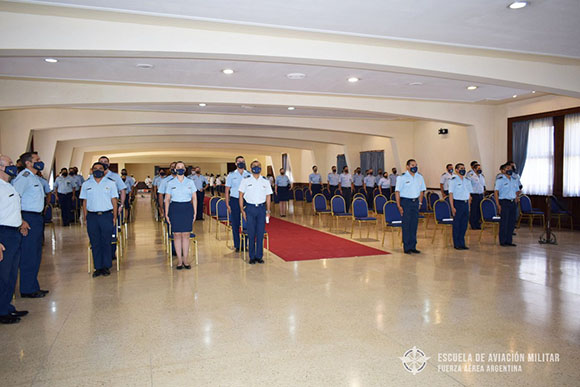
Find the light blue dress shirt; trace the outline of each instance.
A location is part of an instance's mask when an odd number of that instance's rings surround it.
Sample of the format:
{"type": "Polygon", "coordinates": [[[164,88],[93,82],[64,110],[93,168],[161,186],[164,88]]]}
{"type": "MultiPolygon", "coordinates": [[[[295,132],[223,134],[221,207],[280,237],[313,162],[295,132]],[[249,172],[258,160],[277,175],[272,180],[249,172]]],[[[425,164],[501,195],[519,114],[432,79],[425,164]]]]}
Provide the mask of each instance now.
{"type": "Polygon", "coordinates": [[[450,180],[449,178],[449,193],[453,193],[454,200],[469,200],[471,192],[473,191],[471,182],[465,176],[462,180],[461,176],[454,174],[450,180]]]}
{"type": "Polygon", "coordinates": [[[449,187],[449,181],[452,177],[453,175],[448,172],[446,172],[442,174],[440,180],[440,184],[443,184],[443,189],[446,191],[448,191],[449,187]]]}
{"type": "Polygon", "coordinates": [[[86,207],[89,212],[101,212],[113,210],[112,198],[119,198],[115,181],[107,176],[104,176],[99,183],[94,178],[90,178],[82,184],[79,199],[86,199],[86,207]]]}
{"type": "Polygon", "coordinates": [[[203,175],[202,175],[193,174],[189,176],[189,179],[193,181],[195,184],[197,191],[203,191],[204,187],[204,182],[206,187],[208,183],[208,182],[207,178],[203,175]]]}
{"type": "Polygon", "coordinates": [[[398,175],[391,173],[388,177],[391,186],[394,187],[396,186],[396,182],[398,177],[398,175]]]}
{"type": "Polygon", "coordinates": [[[47,180],[42,177],[39,176],[39,178],[43,186],[45,194],[47,194],[51,192],[52,191],[49,184],[47,180]]]}
{"type": "Polygon", "coordinates": [[[380,186],[379,181],[380,183],[380,180],[384,177],[381,175],[376,175],[375,179],[376,181],[376,185],[379,186],[380,186]]]}
{"type": "Polygon", "coordinates": [[[322,180],[321,175],[317,173],[311,173],[309,176],[309,183],[316,184],[321,184],[322,180]]]}
{"type": "Polygon", "coordinates": [[[73,179],[73,188],[76,190],[80,190],[81,187],[84,182],[84,178],[80,175],[78,174],[73,176],[68,175],[73,179]]]}
{"type": "Polygon", "coordinates": [[[152,183],[153,186],[157,186],[159,185],[161,180],[161,176],[159,175],[155,175],[157,176],[154,176],[152,183]]]}
{"type": "Polygon", "coordinates": [[[195,182],[191,179],[185,178],[180,182],[178,176],[168,181],[165,187],[165,193],[171,196],[171,202],[188,202],[192,201],[192,197],[197,190],[195,182]]]}
{"type": "Polygon", "coordinates": [[[130,193],[132,190],[132,188],[135,184],[135,180],[133,177],[129,176],[127,176],[124,182],[126,187],[127,193],[130,193]]]}
{"type": "Polygon", "coordinates": [[[329,185],[336,186],[339,184],[340,179],[339,174],[335,173],[329,173],[327,177],[327,182],[328,180],[329,185]]]}
{"type": "Polygon", "coordinates": [[[0,201],[3,205],[0,205],[0,226],[18,227],[22,224],[21,211],[21,201],[20,196],[12,185],[0,179],[0,201]]]}
{"type": "Polygon", "coordinates": [[[119,195],[122,190],[126,190],[126,186],[120,175],[110,170],[106,173],[105,177],[108,177],[114,181],[116,185],[119,195]]]}
{"type": "Polygon", "coordinates": [[[237,169],[228,174],[226,178],[225,186],[230,188],[230,196],[235,198],[239,198],[239,187],[241,182],[243,178],[247,176],[251,176],[251,173],[246,170],[245,169],[241,175],[237,169]]]}
{"type": "Polygon", "coordinates": [[[390,189],[390,179],[383,177],[379,180],[378,186],[383,189],[390,189]]]}
{"type": "Polygon", "coordinates": [[[341,187],[348,188],[350,188],[353,181],[353,178],[351,174],[347,173],[341,173],[339,176],[339,180],[341,187]]]}
{"type": "Polygon", "coordinates": [[[472,170],[468,171],[470,172],[467,172],[466,176],[472,184],[472,193],[477,194],[483,194],[485,191],[485,178],[483,174],[478,174],[472,170]]]}
{"type": "Polygon", "coordinates": [[[290,185],[290,181],[287,175],[280,175],[276,177],[275,184],[279,187],[287,187],[290,185]]]}
{"type": "Polygon", "coordinates": [[[74,182],[72,178],[73,177],[67,176],[65,177],[61,175],[55,179],[54,184],[55,191],[60,194],[68,194],[73,192],[74,182]]]}
{"type": "Polygon", "coordinates": [[[510,178],[503,174],[497,176],[495,184],[495,189],[498,193],[499,199],[505,199],[512,200],[516,198],[517,193],[519,190],[519,179],[510,178]]]}
{"type": "Polygon", "coordinates": [[[371,175],[366,175],[363,180],[366,187],[371,188],[375,187],[376,183],[376,179],[375,176],[371,175]]]}
{"type": "Polygon", "coordinates": [[[396,186],[395,190],[400,192],[400,197],[410,199],[415,199],[419,197],[421,192],[425,191],[426,187],[424,179],[421,174],[417,173],[413,176],[410,172],[407,171],[402,175],[397,178],[396,186]]]}
{"type": "Polygon", "coordinates": [[[352,178],[355,186],[359,186],[359,187],[363,185],[363,182],[364,178],[362,174],[354,174],[352,178]]]}
{"type": "Polygon", "coordinates": [[[239,186],[239,192],[244,193],[244,199],[247,203],[257,205],[261,204],[266,202],[267,196],[273,194],[271,186],[268,181],[265,177],[261,176],[257,179],[252,175],[249,176],[244,178],[239,186]]]}
{"type": "Polygon", "coordinates": [[[22,211],[26,211],[40,213],[44,210],[45,195],[44,188],[39,177],[34,174],[28,169],[24,169],[19,173],[17,177],[12,180],[12,184],[20,196],[21,198],[21,205],[22,211]]]}
{"type": "Polygon", "coordinates": [[[158,187],[158,193],[163,194],[167,193],[166,188],[167,188],[167,184],[175,178],[175,176],[171,175],[169,175],[162,179],[158,187]]]}

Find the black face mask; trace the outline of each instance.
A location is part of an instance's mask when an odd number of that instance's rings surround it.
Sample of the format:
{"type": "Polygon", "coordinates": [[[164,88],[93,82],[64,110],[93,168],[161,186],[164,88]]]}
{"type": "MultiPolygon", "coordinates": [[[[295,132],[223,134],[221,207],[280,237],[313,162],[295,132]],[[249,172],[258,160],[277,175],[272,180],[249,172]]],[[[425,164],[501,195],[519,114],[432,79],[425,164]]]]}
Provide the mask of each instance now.
{"type": "Polygon", "coordinates": [[[63,176],[65,177],[68,176],[68,172],[63,172],[62,175],[63,176]]]}
{"type": "Polygon", "coordinates": [[[121,176],[125,176],[126,178],[127,174],[126,172],[121,174],[123,175],[121,176]]]}
{"type": "Polygon", "coordinates": [[[334,169],[333,168],[332,173],[336,173],[336,169],[334,169]]]}
{"type": "Polygon", "coordinates": [[[393,174],[397,174],[397,171],[395,170],[394,169],[393,174]]]}
{"type": "Polygon", "coordinates": [[[161,172],[158,174],[162,177],[166,176],[165,175],[165,172],[161,172]]]}

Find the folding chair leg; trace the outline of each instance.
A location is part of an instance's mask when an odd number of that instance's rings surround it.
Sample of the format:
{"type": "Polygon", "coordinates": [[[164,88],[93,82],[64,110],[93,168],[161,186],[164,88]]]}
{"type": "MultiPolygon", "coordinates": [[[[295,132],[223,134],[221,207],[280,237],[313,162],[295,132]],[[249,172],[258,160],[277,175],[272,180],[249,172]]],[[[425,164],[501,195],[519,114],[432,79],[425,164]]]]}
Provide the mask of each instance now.
{"type": "Polygon", "coordinates": [[[92,255],[92,250],[90,244],[88,247],[88,253],[87,251],[88,259],[88,272],[90,275],[91,271],[91,267],[92,255]]]}

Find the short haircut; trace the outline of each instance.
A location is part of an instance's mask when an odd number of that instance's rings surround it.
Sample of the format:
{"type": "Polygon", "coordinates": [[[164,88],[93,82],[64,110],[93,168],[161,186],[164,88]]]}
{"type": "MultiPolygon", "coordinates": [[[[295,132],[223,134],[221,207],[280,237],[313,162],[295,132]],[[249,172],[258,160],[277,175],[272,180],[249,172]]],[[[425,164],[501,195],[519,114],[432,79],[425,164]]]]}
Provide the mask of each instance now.
{"type": "Polygon", "coordinates": [[[348,168],[348,165],[344,165],[346,166],[343,166],[343,171],[348,168]]]}
{"type": "Polygon", "coordinates": [[[311,169],[317,168],[317,166],[315,165],[311,167],[313,168],[311,169]]]}
{"type": "Polygon", "coordinates": [[[411,163],[412,162],[416,162],[416,160],[414,159],[410,159],[408,160],[407,160],[406,164],[408,167],[411,163]]]}
{"type": "Polygon", "coordinates": [[[509,165],[514,164],[515,164],[515,162],[510,160],[511,161],[507,161],[506,164],[511,164],[509,165]]]}
{"type": "Polygon", "coordinates": [[[183,164],[185,168],[185,163],[182,161],[178,161],[173,163],[175,163],[175,166],[177,166],[177,164],[183,164]]]}
{"type": "MultiPolygon", "coordinates": [[[[253,166],[251,165],[257,164],[255,163],[261,164],[259,160],[253,160],[250,165],[253,166]]],[[[285,169],[283,168],[279,169],[281,170],[285,169]]]]}
{"type": "Polygon", "coordinates": [[[455,165],[455,169],[460,169],[458,168],[465,165],[462,163],[458,163],[455,165]]]}
{"type": "Polygon", "coordinates": [[[238,159],[242,158],[243,160],[244,158],[244,156],[238,155],[240,156],[236,156],[235,160],[237,163],[238,159]]]}
{"type": "Polygon", "coordinates": [[[501,165],[500,166],[500,170],[502,170],[506,169],[506,168],[508,164],[506,163],[501,165]]]}
{"type": "Polygon", "coordinates": [[[474,165],[478,164],[478,161],[475,160],[471,162],[470,165],[472,167],[474,167],[474,165]]]}
{"type": "Polygon", "coordinates": [[[25,152],[20,156],[20,160],[24,166],[26,162],[32,162],[32,159],[34,155],[38,155],[38,153],[36,152],[25,152]]]}
{"type": "Polygon", "coordinates": [[[477,163],[471,166],[474,168],[476,168],[480,166],[480,165],[481,164],[477,163]]]}
{"type": "Polygon", "coordinates": [[[68,171],[68,168],[64,167],[60,169],[62,170],[60,171],[68,171]]]}
{"type": "Polygon", "coordinates": [[[99,160],[104,158],[105,159],[108,161],[110,161],[110,159],[106,156],[102,156],[98,158],[100,159],[99,160]]]}
{"type": "Polygon", "coordinates": [[[445,166],[447,167],[452,166],[453,168],[453,164],[450,163],[445,166]]]}
{"type": "Polygon", "coordinates": [[[92,165],[92,169],[94,169],[95,166],[100,166],[104,168],[102,169],[105,169],[104,165],[100,162],[96,162],[92,165]]]}

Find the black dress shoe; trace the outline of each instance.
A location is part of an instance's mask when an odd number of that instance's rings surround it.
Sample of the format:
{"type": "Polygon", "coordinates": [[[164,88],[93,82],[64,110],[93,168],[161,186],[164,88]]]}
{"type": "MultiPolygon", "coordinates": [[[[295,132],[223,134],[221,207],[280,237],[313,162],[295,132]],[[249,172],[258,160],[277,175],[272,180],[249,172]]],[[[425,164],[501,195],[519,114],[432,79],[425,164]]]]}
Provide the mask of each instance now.
{"type": "Polygon", "coordinates": [[[416,249],[413,249],[409,251],[413,252],[412,253],[418,254],[422,253],[420,251],[416,249]]]}
{"type": "Polygon", "coordinates": [[[256,261],[260,264],[264,264],[265,263],[263,259],[259,259],[256,261]]]}
{"type": "Polygon", "coordinates": [[[183,265],[179,265],[175,268],[178,270],[183,270],[184,266],[183,265]]]}
{"type": "Polygon", "coordinates": [[[20,318],[9,315],[3,315],[1,316],[0,317],[0,324],[14,324],[20,322],[20,318]]]}
{"type": "Polygon", "coordinates": [[[256,263],[256,261],[251,259],[248,261],[250,262],[248,263],[252,265],[256,263]]]}
{"type": "Polygon", "coordinates": [[[240,248],[235,248],[235,252],[240,252],[240,248]]]}
{"type": "Polygon", "coordinates": [[[93,278],[95,278],[101,275],[102,275],[102,273],[101,269],[97,269],[99,270],[95,270],[92,275],[93,278]]]}
{"type": "Polygon", "coordinates": [[[463,250],[463,248],[455,246],[454,245],[454,249],[459,250],[463,250]]]}
{"type": "Polygon", "coordinates": [[[407,254],[412,254],[412,250],[405,250],[404,253],[407,254]]]}
{"type": "Polygon", "coordinates": [[[114,262],[117,258],[115,254],[112,258],[112,259],[114,262]]]}
{"type": "Polygon", "coordinates": [[[508,243],[510,244],[506,244],[506,246],[516,247],[517,245],[513,243],[508,243]]]}
{"type": "Polygon", "coordinates": [[[183,266],[185,269],[190,270],[191,269],[191,265],[188,265],[184,263],[183,266]]]}
{"type": "Polygon", "coordinates": [[[46,294],[39,291],[32,293],[21,293],[21,298],[41,298],[45,297],[46,294]]]}
{"type": "Polygon", "coordinates": [[[48,294],[49,292],[49,290],[44,290],[40,289],[39,291],[45,294],[48,294]]]}
{"type": "Polygon", "coordinates": [[[102,275],[107,276],[109,276],[111,273],[109,269],[108,268],[104,268],[103,270],[102,268],[102,275]]]}
{"type": "Polygon", "coordinates": [[[13,317],[22,317],[28,315],[29,312],[24,310],[20,311],[16,311],[16,310],[12,312],[9,314],[13,317]]]}

